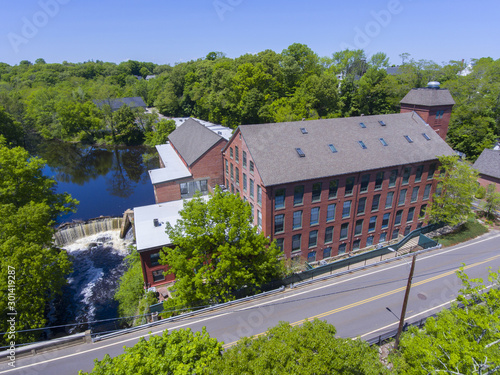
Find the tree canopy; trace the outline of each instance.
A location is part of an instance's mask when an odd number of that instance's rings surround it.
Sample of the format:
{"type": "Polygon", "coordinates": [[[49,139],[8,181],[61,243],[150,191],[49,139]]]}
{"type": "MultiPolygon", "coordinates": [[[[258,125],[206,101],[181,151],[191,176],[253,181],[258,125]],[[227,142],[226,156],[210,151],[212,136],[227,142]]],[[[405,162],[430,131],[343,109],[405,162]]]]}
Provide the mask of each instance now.
{"type": "Polygon", "coordinates": [[[172,287],[174,296],[165,302],[165,310],[178,307],[195,307],[200,305],[224,302],[235,298],[234,293],[244,287],[253,292],[266,282],[279,277],[282,270],[282,263],[278,258],[281,252],[274,242],[270,244],[268,239],[257,232],[257,228],[253,227],[250,206],[236,195],[223,192],[217,187],[208,201],[199,196],[184,202],[184,206],[180,213],[181,218],[173,228],[168,222],[165,230],[175,247],[162,249],[161,262],[169,266],[168,272],[176,275],[176,284],[172,287]]]}

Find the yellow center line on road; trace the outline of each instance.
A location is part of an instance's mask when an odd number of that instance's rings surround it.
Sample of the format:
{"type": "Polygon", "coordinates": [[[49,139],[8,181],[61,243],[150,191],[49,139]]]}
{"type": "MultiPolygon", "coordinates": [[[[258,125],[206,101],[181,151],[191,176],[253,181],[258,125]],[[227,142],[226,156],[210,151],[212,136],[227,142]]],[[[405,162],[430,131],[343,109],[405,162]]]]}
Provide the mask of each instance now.
{"type": "MultiPolygon", "coordinates": [[[[306,318],[289,324],[292,326],[295,326],[303,324],[306,321],[323,318],[327,316],[331,315],[368,303],[394,294],[405,290],[407,286],[404,286],[360,301],[334,309],[329,311],[306,318]]],[[[412,283],[412,287],[419,286],[442,278],[451,275],[455,273],[463,267],[446,272],[415,283],[412,283]]],[[[485,260],[467,266],[463,266],[464,271],[465,270],[482,265],[500,257],[500,255],[496,255],[485,260]]],[[[233,346],[237,341],[223,345],[224,349],[233,346]]],[[[263,332],[256,335],[252,336],[253,339],[265,335],[266,332],[263,332]]]]}

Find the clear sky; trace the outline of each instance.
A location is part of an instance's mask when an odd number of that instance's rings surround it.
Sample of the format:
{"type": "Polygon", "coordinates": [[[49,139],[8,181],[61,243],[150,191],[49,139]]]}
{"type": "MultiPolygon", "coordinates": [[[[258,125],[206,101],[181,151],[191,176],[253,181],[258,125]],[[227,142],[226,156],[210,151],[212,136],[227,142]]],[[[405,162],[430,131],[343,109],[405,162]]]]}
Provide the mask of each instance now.
{"type": "Polygon", "coordinates": [[[362,48],[369,55],[381,51],[389,56],[391,64],[401,64],[400,53],[409,52],[412,58],[432,60],[441,63],[456,60],[484,57],[500,58],[500,24],[498,20],[500,5],[499,0],[479,0],[475,2],[462,0],[307,0],[61,0],[0,0],[0,61],[13,65],[22,60],[34,61],[40,57],[49,62],[101,60],[120,63],[129,59],[171,64],[204,57],[211,51],[220,51],[233,58],[246,53],[255,53],[268,49],[280,52],[294,42],[306,44],[320,56],[330,56],[333,52],[348,48],[362,48]]]}

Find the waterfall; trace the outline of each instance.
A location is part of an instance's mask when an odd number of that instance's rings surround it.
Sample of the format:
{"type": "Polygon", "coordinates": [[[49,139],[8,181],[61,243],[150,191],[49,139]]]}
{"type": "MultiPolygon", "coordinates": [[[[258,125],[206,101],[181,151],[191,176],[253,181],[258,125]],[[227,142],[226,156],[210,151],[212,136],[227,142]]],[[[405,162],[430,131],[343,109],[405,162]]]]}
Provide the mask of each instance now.
{"type": "Polygon", "coordinates": [[[92,236],[102,232],[117,230],[121,229],[122,217],[108,217],[106,218],[99,218],[80,223],[67,224],[62,228],[57,230],[54,237],[55,244],[60,247],[63,247],[85,237],[92,236]]]}

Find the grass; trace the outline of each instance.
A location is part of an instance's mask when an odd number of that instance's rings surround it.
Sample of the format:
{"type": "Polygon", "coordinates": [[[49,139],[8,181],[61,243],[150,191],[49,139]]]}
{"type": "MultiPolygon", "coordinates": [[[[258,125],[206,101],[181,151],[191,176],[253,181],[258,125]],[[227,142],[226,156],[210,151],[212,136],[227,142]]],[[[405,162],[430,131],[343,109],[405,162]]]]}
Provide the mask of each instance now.
{"type": "Polygon", "coordinates": [[[444,247],[455,245],[477,237],[483,234],[488,232],[488,228],[484,226],[474,219],[463,224],[453,232],[434,238],[436,240],[444,247]]]}

